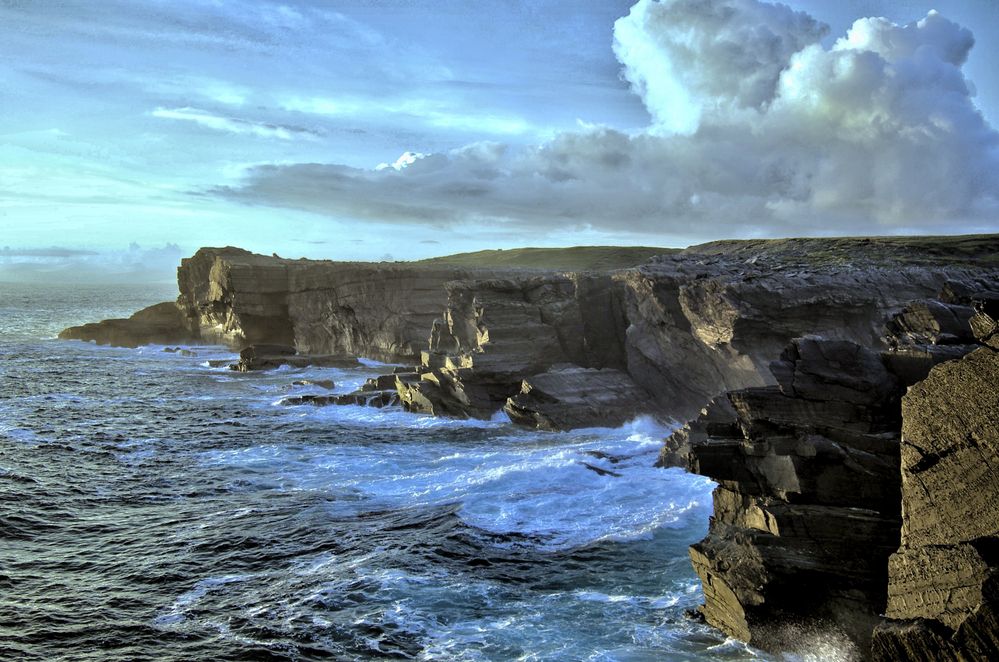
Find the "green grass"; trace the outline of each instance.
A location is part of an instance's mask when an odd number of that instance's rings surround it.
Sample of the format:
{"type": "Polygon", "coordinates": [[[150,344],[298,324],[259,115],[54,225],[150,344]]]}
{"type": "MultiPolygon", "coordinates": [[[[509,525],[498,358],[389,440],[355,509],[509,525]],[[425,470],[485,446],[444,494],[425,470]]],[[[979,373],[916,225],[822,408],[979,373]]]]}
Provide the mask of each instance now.
{"type": "Polygon", "coordinates": [[[445,256],[417,261],[416,264],[478,268],[512,268],[566,270],[583,270],[602,271],[634,267],[642,264],[655,255],[675,253],[680,249],[645,247],[616,246],[577,246],[562,248],[529,248],[486,250],[445,256]]]}
{"type": "Polygon", "coordinates": [[[928,264],[963,264],[989,266],[999,264],[999,234],[978,235],[812,238],[798,238],[763,240],[730,240],[711,242],[691,247],[684,252],[748,259],[755,257],[791,264],[795,263],[811,266],[828,266],[847,265],[860,262],[907,265],[928,264]]]}

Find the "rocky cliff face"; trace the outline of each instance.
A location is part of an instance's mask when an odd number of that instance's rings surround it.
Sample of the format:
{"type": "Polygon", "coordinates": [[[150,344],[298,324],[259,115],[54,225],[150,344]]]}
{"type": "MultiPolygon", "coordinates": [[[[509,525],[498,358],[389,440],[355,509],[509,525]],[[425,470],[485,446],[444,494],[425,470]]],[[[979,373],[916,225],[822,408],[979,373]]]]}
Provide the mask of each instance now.
{"type": "Polygon", "coordinates": [[[203,338],[239,347],[259,343],[294,345],[302,353],[335,354],[414,361],[427,346],[428,329],[446,304],[445,282],[470,276],[467,269],[408,264],[352,263],[286,259],[256,255],[238,248],[200,249],[194,256],[183,260],[178,272],[179,304],[198,320],[203,338]]]}
{"type": "Polygon", "coordinates": [[[312,404],[396,405],[437,415],[487,417],[503,407],[515,423],[547,429],[619,424],[640,412],[683,420],[704,411],[667,441],[660,463],[690,468],[718,480],[709,535],[690,550],[704,587],[707,622],[766,649],[789,650],[808,644],[807,631],[836,632],[860,656],[889,660],[986,659],[997,654],[996,566],[999,561],[998,429],[999,309],[999,236],[962,238],[796,240],[707,244],[618,271],[506,269],[462,263],[394,264],[337,263],[264,257],[233,248],[201,250],[178,269],[180,298],[123,319],[68,329],[62,336],[131,345],[149,342],[222,341],[237,347],[267,343],[334,362],[345,355],[401,360],[411,366],[377,378],[352,395],[309,396],[312,404]]]}
{"type": "Polygon", "coordinates": [[[876,629],[873,649],[876,660],[986,660],[999,658],[999,491],[999,349],[995,334],[999,317],[999,296],[979,301],[972,328],[985,346],[958,360],[935,366],[926,380],[909,389],[902,402],[901,485],[903,522],[901,530],[901,545],[888,562],[888,595],[886,615],[891,620],[876,629]]]}
{"type": "MultiPolygon", "coordinates": [[[[363,356],[420,364],[414,378],[400,380],[400,399],[409,409],[437,414],[488,417],[504,406],[516,420],[546,425],[619,424],[625,416],[645,412],[685,421],[714,396],[728,390],[775,383],[767,367],[792,338],[813,333],[877,347],[883,318],[913,299],[933,296],[948,284],[960,290],[980,290],[999,270],[974,256],[999,249],[999,239],[941,239],[933,252],[915,240],[794,240],[763,242],[720,242],[660,256],[644,266],[610,271],[564,271],[458,266],[445,260],[422,263],[352,263],[286,259],[256,255],[237,248],[201,249],[178,268],[179,306],[204,342],[223,342],[239,348],[255,344],[293,345],[302,354],[363,356]],[[554,370],[570,381],[539,377],[554,370]],[[612,380],[605,374],[577,369],[617,370],[612,380]],[[611,387],[610,399],[579,394],[604,394],[611,387]]],[[[575,261],[581,249],[568,249],[575,261]]]]}
{"type": "Polygon", "coordinates": [[[988,313],[992,294],[971,301],[952,294],[950,302],[919,300],[893,317],[886,326],[888,351],[878,353],[848,341],[811,338],[796,339],[770,367],[777,385],[732,391],[708,404],[700,416],[673,435],[664,448],[661,464],[686,466],[718,481],[709,536],[691,548],[691,557],[705,589],[705,620],[730,634],[769,650],[785,651],[807,646],[807,632],[839,635],[858,659],[873,655],[882,660],[988,659],[999,636],[991,606],[992,549],[999,549],[993,504],[999,479],[990,467],[999,465],[999,397],[994,384],[999,363],[987,343],[993,342],[997,323],[988,313]],[[882,614],[899,621],[882,624],[882,614]]]}
{"type": "Polygon", "coordinates": [[[728,392],[727,419],[718,406],[700,425],[711,432],[690,447],[691,469],[720,482],[714,494],[714,513],[708,537],[691,547],[691,558],[704,586],[705,602],[702,612],[708,622],[734,636],[767,650],[784,651],[800,647],[805,632],[834,631],[865,649],[885,599],[888,557],[897,546],[900,521],[898,490],[898,381],[886,368],[878,354],[852,342],[807,338],[793,342],[773,368],[778,384],[728,392]]]}
{"type": "Polygon", "coordinates": [[[864,259],[862,251],[848,267],[841,264],[815,264],[793,255],[782,257],[764,256],[698,255],[697,248],[621,274],[626,290],[628,328],[626,346],[627,370],[639,385],[655,395],[660,407],[682,421],[694,416],[713,396],[728,390],[775,383],[768,367],[792,338],[813,334],[832,339],[850,340],[869,347],[882,347],[884,320],[911,301],[936,296],[948,283],[979,290],[997,277],[999,270],[948,264],[886,264],[864,259]]]}
{"type": "MultiPolygon", "coordinates": [[[[566,370],[573,368],[623,368],[625,326],[621,287],[610,275],[567,273],[450,282],[447,286],[448,300],[444,315],[434,323],[429,349],[422,356],[421,379],[401,385],[400,396],[411,410],[461,416],[488,417],[504,406],[505,402],[524,388],[524,381],[558,368],[547,381],[549,387],[558,388],[559,376],[573,380],[581,387],[601,391],[593,380],[607,377],[598,371],[566,370]]],[[[646,402],[649,396],[633,385],[627,375],[619,372],[617,383],[634,390],[638,399],[646,402]]],[[[563,402],[563,409],[574,406],[563,402]]]]}

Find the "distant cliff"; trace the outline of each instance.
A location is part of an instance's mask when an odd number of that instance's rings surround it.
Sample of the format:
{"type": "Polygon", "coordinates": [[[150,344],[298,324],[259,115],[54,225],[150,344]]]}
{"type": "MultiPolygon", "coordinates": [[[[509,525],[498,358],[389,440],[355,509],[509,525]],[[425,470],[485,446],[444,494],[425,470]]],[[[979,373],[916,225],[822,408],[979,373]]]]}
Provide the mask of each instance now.
{"type": "Polygon", "coordinates": [[[237,248],[206,248],[181,261],[176,328],[138,326],[129,334],[121,323],[68,328],[62,336],[114,343],[120,341],[179,342],[180,335],[241,347],[262,343],[292,345],[302,354],[364,356],[418,365],[417,378],[402,385],[403,402],[413,410],[464,416],[488,416],[503,406],[519,421],[547,421],[544,426],[563,427],[607,417],[607,422],[642,411],[685,421],[715,395],[727,390],[774,383],[767,366],[792,338],[812,333],[877,347],[883,320],[912,300],[936,295],[946,285],[975,289],[999,274],[999,237],[976,236],[942,238],[820,239],[716,242],[683,250],[600,247],[487,251],[412,263],[360,263],[286,259],[253,254],[237,248]],[[618,397],[578,400],[569,391],[604,392],[615,388],[618,397]],[[567,378],[536,378],[554,370],[567,378]]]}

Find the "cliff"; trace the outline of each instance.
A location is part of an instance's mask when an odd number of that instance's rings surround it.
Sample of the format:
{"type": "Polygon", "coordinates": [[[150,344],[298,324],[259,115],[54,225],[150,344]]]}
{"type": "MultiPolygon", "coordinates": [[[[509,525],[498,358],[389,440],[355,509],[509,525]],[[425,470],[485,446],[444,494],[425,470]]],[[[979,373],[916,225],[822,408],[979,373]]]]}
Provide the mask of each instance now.
{"type": "Polygon", "coordinates": [[[148,343],[165,344],[182,344],[199,342],[201,338],[196,321],[189,317],[186,310],[173,302],[164,302],[143,309],[124,319],[110,319],[67,328],[59,333],[59,339],[92,341],[98,344],[126,347],[137,347],[148,343]]]}
{"type": "Polygon", "coordinates": [[[999,630],[993,609],[994,550],[999,548],[996,502],[999,459],[998,353],[994,350],[999,297],[986,292],[943,301],[919,300],[892,317],[885,326],[887,351],[877,352],[848,341],[812,337],[794,340],[771,366],[776,385],[727,392],[667,441],[660,463],[686,466],[718,481],[708,537],[691,547],[691,558],[704,587],[703,618],[723,631],[767,650],[806,652],[810,634],[822,633],[855,657],[885,660],[935,660],[992,659],[999,653],[999,630]]]}
{"type": "MultiPolygon", "coordinates": [[[[363,356],[418,365],[409,376],[398,378],[395,388],[406,408],[435,414],[487,417],[503,407],[519,423],[561,428],[601,423],[613,426],[640,412],[683,420],[694,416],[709,399],[727,390],[775,383],[767,367],[791,339],[812,333],[878,347],[883,319],[912,300],[934,296],[945,287],[978,291],[999,273],[999,238],[992,236],[938,238],[816,239],[716,242],[679,251],[645,248],[586,247],[481,252],[410,263],[364,263],[294,260],[257,255],[237,248],[206,248],[183,260],[178,272],[180,314],[172,332],[241,348],[256,344],[291,345],[301,354],[363,356]],[[559,268],[539,269],[544,262],[559,268]]],[[[146,329],[105,324],[86,333],[66,331],[67,337],[139,344],[146,329]]],[[[161,327],[146,342],[178,342],[161,327]]]]}
{"type": "Polygon", "coordinates": [[[900,548],[889,558],[886,615],[890,620],[874,630],[874,658],[883,662],[927,660],[929,651],[935,660],[986,660],[999,658],[999,435],[999,338],[996,334],[999,317],[999,294],[979,303],[971,327],[985,346],[958,360],[936,366],[926,380],[912,387],[902,400],[901,487],[903,517],[900,548]]]}
{"type": "Polygon", "coordinates": [[[705,589],[704,619],[728,633],[770,650],[800,650],[814,633],[830,633],[858,656],[910,660],[986,659],[996,652],[997,481],[999,294],[999,236],[716,242],[679,251],[612,248],[478,253],[414,263],[345,263],[265,257],[234,248],[202,249],[178,268],[179,302],[160,304],[132,317],[67,329],[63,337],[133,345],[148,342],[223,342],[245,349],[240,368],[250,370],[281,362],[334,364],[351,355],[396,360],[408,365],[368,381],[357,393],[300,397],[289,404],[396,406],[437,415],[487,418],[502,407],[516,424],[546,429],[619,424],[641,413],[690,422],[666,441],[660,464],[688,468],[718,480],[709,535],[690,550],[705,589]]]}
{"type": "Polygon", "coordinates": [[[388,360],[415,360],[427,345],[427,331],[445,303],[444,283],[471,275],[468,269],[399,263],[360,263],[296,260],[259,256],[237,248],[208,249],[183,260],[178,270],[179,305],[198,321],[202,339],[238,347],[261,343],[293,345],[302,353],[362,356],[388,360]]]}

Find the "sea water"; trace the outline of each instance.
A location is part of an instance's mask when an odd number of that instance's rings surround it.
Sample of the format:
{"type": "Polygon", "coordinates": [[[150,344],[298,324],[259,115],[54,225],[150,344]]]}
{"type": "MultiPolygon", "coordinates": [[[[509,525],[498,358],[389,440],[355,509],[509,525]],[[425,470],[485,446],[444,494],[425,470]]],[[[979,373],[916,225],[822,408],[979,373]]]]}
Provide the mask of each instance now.
{"type": "Polygon", "coordinates": [[[54,338],[64,326],[118,316],[175,296],[174,286],[0,285],[0,659],[36,660],[309,660],[313,659],[520,660],[745,660],[760,654],[685,616],[702,598],[686,550],[706,533],[712,483],[705,478],[652,466],[668,429],[646,418],[615,428],[553,433],[517,429],[501,413],[488,421],[452,421],[389,408],[285,406],[282,398],[323,390],[293,381],[332,378],[338,392],[349,392],[387,367],[369,361],[354,369],[280,369],[248,375],[210,366],[209,361],[235,357],[224,347],[190,347],[191,353],[168,352],[160,345],[128,350],[54,338]]]}

